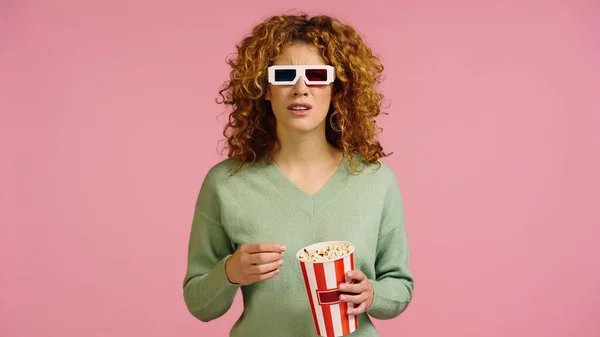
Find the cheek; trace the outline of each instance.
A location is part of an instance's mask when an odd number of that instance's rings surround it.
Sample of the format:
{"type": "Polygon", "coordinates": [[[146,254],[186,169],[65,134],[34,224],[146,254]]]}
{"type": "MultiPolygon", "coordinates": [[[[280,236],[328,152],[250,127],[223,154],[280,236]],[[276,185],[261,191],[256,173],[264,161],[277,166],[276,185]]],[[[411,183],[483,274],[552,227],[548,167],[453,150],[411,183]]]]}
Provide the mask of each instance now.
{"type": "Polygon", "coordinates": [[[286,96],[286,88],[278,87],[272,87],[270,90],[270,100],[276,104],[284,100],[286,96]]]}
{"type": "Polygon", "coordinates": [[[327,90],[322,90],[315,95],[319,102],[320,103],[328,105],[330,104],[332,96],[332,92],[331,89],[325,89],[327,90]]]}

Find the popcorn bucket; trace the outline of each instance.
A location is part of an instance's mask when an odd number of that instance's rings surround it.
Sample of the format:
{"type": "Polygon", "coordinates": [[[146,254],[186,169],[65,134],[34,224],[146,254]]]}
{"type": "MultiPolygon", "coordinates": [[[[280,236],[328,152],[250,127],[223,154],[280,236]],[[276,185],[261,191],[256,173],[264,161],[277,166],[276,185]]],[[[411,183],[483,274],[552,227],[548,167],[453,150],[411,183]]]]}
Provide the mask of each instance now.
{"type": "Polygon", "coordinates": [[[300,264],[317,334],[324,337],[344,336],[354,332],[358,327],[358,317],[347,314],[347,309],[352,308],[354,304],[339,301],[340,292],[338,288],[340,283],[348,283],[353,280],[345,277],[346,272],[354,269],[354,245],[346,241],[328,241],[313,244],[300,250],[296,255],[300,264]],[[318,255],[319,252],[325,253],[325,257],[318,255]]]}

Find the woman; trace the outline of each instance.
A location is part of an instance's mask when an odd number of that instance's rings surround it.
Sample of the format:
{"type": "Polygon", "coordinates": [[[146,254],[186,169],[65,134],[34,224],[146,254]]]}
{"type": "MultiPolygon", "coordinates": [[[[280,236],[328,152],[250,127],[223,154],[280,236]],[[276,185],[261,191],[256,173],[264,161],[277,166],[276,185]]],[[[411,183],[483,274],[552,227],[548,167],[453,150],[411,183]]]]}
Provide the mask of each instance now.
{"type": "Polygon", "coordinates": [[[359,327],[353,336],[379,336],[369,317],[388,320],[401,314],[412,299],[413,279],[409,269],[409,254],[401,195],[393,171],[378,159],[386,155],[376,138],[378,127],[373,119],[380,114],[381,95],[376,89],[383,67],[353,28],[327,16],[284,15],[272,17],[256,26],[237,48],[237,58],[228,62],[232,68],[230,79],[220,91],[222,102],[233,108],[225,132],[228,148],[228,158],[210,169],[202,185],[195,209],[189,244],[188,267],[184,282],[184,297],[189,311],[200,320],[207,322],[223,315],[230,307],[239,288],[243,293],[244,312],[231,330],[231,336],[315,336],[315,329],[301,271],[293,253],[312,243],[331,240],[347,240],[355,245],[355,271],[349,277],[355,281],[341,286],[341,300],[352,304],[348,314],[358,315],[359,327]]]}

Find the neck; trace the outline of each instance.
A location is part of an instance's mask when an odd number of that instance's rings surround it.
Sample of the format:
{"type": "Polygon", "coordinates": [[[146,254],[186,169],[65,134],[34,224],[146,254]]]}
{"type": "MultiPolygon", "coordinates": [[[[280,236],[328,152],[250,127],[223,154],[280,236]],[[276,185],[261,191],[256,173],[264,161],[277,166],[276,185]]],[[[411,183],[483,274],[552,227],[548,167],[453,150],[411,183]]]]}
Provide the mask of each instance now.
{"type": "Polygon", "coordinates": [[[323,130],[312,132],[305,134],[297,134],[285,132],[278,132],[279,144],[274,151],[272,157],[276,163],[294,167],[313,167],[317,164],[328,163],[341,160],[343,154],[330,144],[326,140],[324,127],[323,130]]]}

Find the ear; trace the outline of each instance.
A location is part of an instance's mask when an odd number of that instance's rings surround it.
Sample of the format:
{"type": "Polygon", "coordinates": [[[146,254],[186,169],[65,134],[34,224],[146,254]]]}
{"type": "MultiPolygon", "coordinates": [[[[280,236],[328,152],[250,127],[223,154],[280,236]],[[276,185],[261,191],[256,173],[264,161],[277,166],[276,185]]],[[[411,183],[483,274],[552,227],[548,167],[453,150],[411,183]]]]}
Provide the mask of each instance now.
{"type": "Polygon", "coordinates": [[[267,101],[268,101],[272,100],[270,98],[270,86],[268,86],[266,90],[264,95],[264,99],[267,101]]]}

